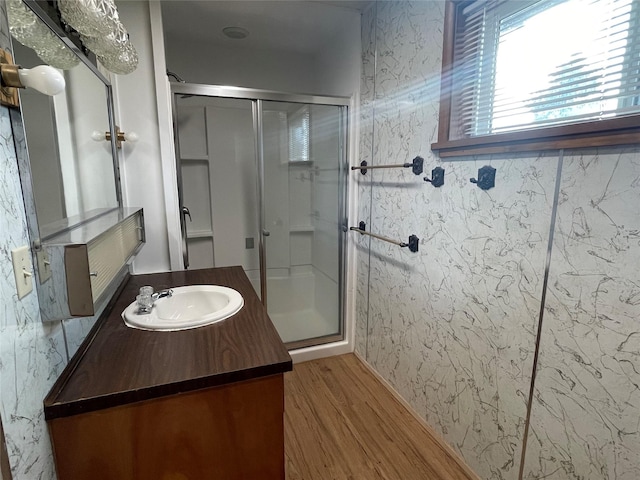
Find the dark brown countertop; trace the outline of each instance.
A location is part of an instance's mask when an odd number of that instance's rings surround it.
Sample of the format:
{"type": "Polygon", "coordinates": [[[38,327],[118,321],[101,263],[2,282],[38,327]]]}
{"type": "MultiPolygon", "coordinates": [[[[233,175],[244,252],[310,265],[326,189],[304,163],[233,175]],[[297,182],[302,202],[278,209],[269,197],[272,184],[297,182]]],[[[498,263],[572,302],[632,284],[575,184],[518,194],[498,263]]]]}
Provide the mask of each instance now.
{"type": "Polygon", "coordinates": [[[44,401],[46,420],[98,410],[149,399],[281,373],[292,369],[291,358],[248,279],[241,267],[221,268],[131,276],[115,300],[111,303],[112,308],[101,317],[94,332],[90,335],[54,385],[44,401]],[[234,288],[243,295],[245,306],[235,315],[226,320],[208,326],[176,332],[155,332],[129,328],[124,323],[120,313],[135,299],[140,286],[151,285],[156,290],[192,284],[216,284],[234,288]]]}

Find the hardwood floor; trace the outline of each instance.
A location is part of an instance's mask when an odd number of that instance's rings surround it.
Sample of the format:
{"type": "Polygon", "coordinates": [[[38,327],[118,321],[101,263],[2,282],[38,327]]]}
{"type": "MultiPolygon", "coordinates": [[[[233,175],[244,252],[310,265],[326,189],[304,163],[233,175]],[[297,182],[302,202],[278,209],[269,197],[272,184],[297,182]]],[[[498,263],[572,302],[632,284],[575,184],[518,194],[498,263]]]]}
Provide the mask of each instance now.
{"type": "Polygon", "coordinates": [[[287,480],[474,480],[430,434],[353,354],[295,364],[292,372],[285,375],[285,455],[287,480]]]}

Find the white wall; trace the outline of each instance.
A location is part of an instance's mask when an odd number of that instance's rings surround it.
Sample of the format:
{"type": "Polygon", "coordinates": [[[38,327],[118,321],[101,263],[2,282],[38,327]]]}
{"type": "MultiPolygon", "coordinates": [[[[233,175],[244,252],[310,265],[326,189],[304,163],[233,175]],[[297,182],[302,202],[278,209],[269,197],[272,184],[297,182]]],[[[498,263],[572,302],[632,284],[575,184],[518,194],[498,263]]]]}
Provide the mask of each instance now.
{"type": "Polygon", "coordinates": [[[244,48],[239,41],[237,47],[206,45],[186,39],[173,37],[167,38],[165,43],[167,68],[179,75],[188,83],[197,83],[223,85],[230,85],[295,93],[305,93],[336,96],[351,96],[359,91],[361,39],[360,41],[360,12],[340,7],[324,5],[325,9],[333,9],[340,18],[343,27],[334,37],[331,43],[325,44],[321,50],[314,54],[306,54],[282,50],[252,50],[244,48]]]}
{"type": "MultiPolygon", "coordinates": [[[[169,245],[165,204],[165,195],[176,195],[176,184],[168,181],[169,187],[165,190],[165,181],[161,153],[160,135],[173,135],[173,131],[159,131],[155,83],[155,65],[153,57],[149,4],[145,1],[118,2],[118,8],[121,20],[126,27],[139,56],[139,66],[132,74],[115,77],[114,86],[116,93],[116,119],[124,132],[133,131],[139,134],[140,140],[134,144],[125,142],[121,152],[121,170],[124,202],[126,206],[143,207],[145,219],[146,243],[134,263],[134,273],[145,273],[170,270],[169,245]]],[[[172,242],[180,242],[180,238],[171,238],[172,242]]]]}
{"type": "Polygon", "coordinates": [[[361,54],[362,48],[360,30],[360,12],[344,9],[343,14],[349,21],[349,26],[340,31],[340,34],[335,37],[332,43],[326,45],[317,57],[315,72],[318,94],[338,96],[349,96],[353,95],[356,102],[360,100],[357,94],[359,90],[361,70],[361,54]]]}
{"type": "Polygon", "coordinates": [[[292,52],[274,51],[260,51],[218,46],[209,46],[173,38],[165,42],[167,68],[180,76],[188,83],[196,83],[218,85],[229,85],[282,91],[296,93],[312,93],[317,91],[318,85],[316,80],[315,57],[292,52]]]}

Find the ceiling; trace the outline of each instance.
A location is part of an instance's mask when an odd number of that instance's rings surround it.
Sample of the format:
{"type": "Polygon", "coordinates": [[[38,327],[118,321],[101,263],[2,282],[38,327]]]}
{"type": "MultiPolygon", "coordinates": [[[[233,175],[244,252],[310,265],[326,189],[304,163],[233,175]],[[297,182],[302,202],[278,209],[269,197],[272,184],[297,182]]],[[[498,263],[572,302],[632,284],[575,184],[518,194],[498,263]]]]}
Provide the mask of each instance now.
{"type": "Polygon", "coordinates": [[[314,54],[320,51],[324,45],[340,37],[341,30],[347,28],[350,23],[348,19],[371,3],[370,1],[268,1],[264,0],[258,1],[162,0],[163,25],[167,41],[177,39],[209,45],[224,45],[235,48],[259,49],[296,52],[303,54],[314,54]],[[232,40],[222,35],[222,29],[228,26],[237,26],[245,28],[250,32],[248,37],[242,40],[232,40]]]}

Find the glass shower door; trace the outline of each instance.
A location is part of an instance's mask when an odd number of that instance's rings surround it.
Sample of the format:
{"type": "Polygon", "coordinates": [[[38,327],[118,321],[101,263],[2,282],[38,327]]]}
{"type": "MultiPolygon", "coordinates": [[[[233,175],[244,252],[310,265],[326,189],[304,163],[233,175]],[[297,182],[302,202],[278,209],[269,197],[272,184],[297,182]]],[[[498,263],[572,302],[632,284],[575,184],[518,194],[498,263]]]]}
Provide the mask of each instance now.
{"type": "Polygon", "coordinates": [[[258,178],[254,126],[254,100],[224,98],[192,94],[184,95],[176,94],[174,100],[176,131],[176,149],[179,179],[178,185],[181,201],[181,211],[185,257],[185,266],[192,269],[241,265],[259,294],[258,214],[259,201],[257,191],[258,178]]]}
{"type": "Polygon", "coordinates": [[[344,224],[346,171],[344,167],[345,141],[345,107],[324,105],[268,101],[261,101],[259,108],[261,135],[262,218],[264,258],[263,264],[268,312],[284,342],[298,346],[308,343],[317,344],[320,337],[330,341],[341,334],[343,269],[342,263],[343,233],[340,227],[344,224]]]}
{"type": "Polygon", "coordinates": [[[330,97],[311,97],[228,87],[181,84],[172,84],[178,185],[186,267],[193,269],[241,265],[264,303],[281,337],[290,349],[342,340],[344,275],[343,261],[346,218],[346,121],[348,100],[330,97]]]}

